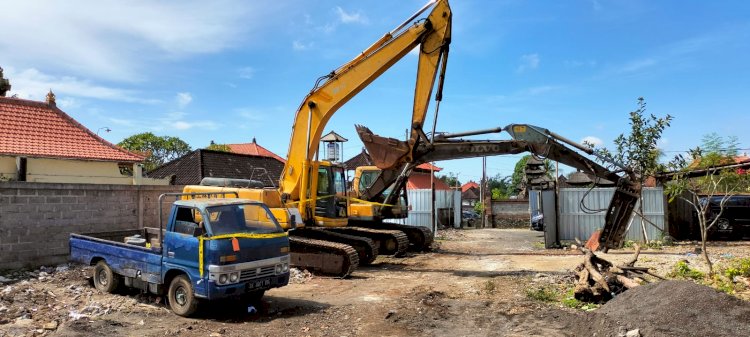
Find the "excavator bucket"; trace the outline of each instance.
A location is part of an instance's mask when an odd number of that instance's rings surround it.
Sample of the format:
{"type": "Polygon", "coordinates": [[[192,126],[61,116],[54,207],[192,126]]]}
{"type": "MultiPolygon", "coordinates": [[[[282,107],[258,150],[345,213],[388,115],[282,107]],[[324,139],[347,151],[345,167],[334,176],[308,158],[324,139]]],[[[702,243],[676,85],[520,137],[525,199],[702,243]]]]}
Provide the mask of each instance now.
{"type": "Polygon", "coordinates": [[[374,165],[381,169],[390,169],[396,166],[402,162],[402,158],[408,155],[410,151],[408,143],[392,138],[383,137],[373,134],[369,128],[359,125],[355,125],[356,129],[360,138],[368,152],[374,165]]]}
{"type": "Polygon", "coordinates": [[[641,195],[641,190],[639,185],[622,182],[618,184],[605,216],[605,224],[598,239],[598,247],[591,247],[605,252],[609,249],[616,249],[622,246],[627,228],[633,213],[633,210],[641,195]]]}

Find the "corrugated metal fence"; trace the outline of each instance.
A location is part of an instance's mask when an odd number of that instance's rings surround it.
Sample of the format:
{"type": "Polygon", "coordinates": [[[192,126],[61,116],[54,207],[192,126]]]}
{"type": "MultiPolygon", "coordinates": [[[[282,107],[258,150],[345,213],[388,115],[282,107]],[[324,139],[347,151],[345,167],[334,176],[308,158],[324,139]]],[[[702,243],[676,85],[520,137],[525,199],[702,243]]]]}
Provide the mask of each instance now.
{"type": "MultiPolygon", "coordinates": [[[[573,240],[577,238],[585,240],[596,230],[603,226],[606,212],[602,211],[591,214],[584,212],[579,202],[583,199],[585,206],[592,210],[606,210],[614,194],[614,188],[561,188],[558,201],[559,211],[558,235],[559,240],[573,240]]],[[[644,188],[643,193],[645,224],[649,240],[660,239],[665,233],[666,220],[665,211],[665,198],[661,187],[654,188],[644,188]]],[[[643,237],[640,222],[641,218],[637,214],[633,217],[625,240],[642,241],[643,237]]],[[[638,205],[634,208],[638,210],[638,205]]]]}
{"type": "MultiPolygon", "coordinates": [[[[431,200],[432,194],[430,189],[419,189],[417,190],[408,190],[407,193],[411,208],[407,219],[397,219],[385,220],[389,222],[419,226],[431,227],[431,214],[432,205],[431,200]]],[[[443,217],[438,216],[438,226],[453,226],[460,223],[461,219],[461,195],[460,191],[454,191],[436,190],[436,207],[440,213],[442,208],[443,217]],[[445,223],[445,217],[452,217],[452,223],[448,220],[449,223],[445,223]],[[444,213],[449,211],[449,215],[444,213]]]]}

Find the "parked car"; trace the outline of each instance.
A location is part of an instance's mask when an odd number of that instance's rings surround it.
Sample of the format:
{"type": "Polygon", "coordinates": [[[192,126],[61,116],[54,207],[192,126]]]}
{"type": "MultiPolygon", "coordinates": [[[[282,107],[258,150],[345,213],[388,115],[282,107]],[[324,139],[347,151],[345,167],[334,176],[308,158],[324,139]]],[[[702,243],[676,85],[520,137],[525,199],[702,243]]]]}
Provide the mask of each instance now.
{"type": "MultiPolygon", "coordinates": [[[[750,235],[750,195],[739,195],[731,196],[725,202],[723,210],[720,205],[721,201],[724,196],[712,196],[707,211],[709,222],[717,216],[719,217],[715,225],[709,229],[709,237],[716,238],[724,238],[739,239],[746,235],[750,235]]],[[[701,198],[701,203],[705,203],[708,197],[701,198]]],[[[698,223],[696,220],[696,227],[698,223]]]]}
{"type": "Polygon", "coordinates": [[[531,229],[537,231],[544,231],[544,216],[542,212],[538,210],[534,210],[531,216],[531,229]]]}
{"type": "Polygon", "coordinates": [[[462,211],[462,222],[469,226],[474,226],[478,223],[480,222],[480,215],[476,212],[472,210],[466,210],[462,211]]]}

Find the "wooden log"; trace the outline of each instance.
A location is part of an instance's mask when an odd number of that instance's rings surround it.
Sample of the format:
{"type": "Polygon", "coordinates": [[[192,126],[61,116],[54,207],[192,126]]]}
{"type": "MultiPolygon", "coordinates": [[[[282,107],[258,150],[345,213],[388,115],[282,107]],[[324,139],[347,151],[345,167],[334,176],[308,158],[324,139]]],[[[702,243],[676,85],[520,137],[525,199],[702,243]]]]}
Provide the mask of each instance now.
{"type": "Polygon", "coordinates": [[[616,275],[616,279],[627,289],[631,289],[635,287],[640,286],[640,284],[633,280],[625,276],[621,275],[616,275]]]}
{"type": "Polygon", "coordinates": [[[629,261],[624,264],[627,266],[633,267],[635,264],[639,256],[641,248],[640,245],[636,244],[635,245],[634,244],[635,248],[634,254],[629,261]]]}
{"type": "Polygon", "coordinates": [[[606,281],[596,266],[592,263],[593,252],[587,250],[584,260],[584,264],[586,268],[589,271],[591,279],[604,290],[607,292],[610,292],[610,288],[606,281]]]}

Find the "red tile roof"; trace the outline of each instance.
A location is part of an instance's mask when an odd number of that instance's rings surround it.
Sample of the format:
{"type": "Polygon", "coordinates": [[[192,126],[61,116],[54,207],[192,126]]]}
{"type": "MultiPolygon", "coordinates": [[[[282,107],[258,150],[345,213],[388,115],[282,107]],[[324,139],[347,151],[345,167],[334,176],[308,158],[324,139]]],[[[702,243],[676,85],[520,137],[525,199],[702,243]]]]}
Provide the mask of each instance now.
{"type": "Polygon", "coordinates": [[[476,188],[477,189],[480,187],[479,184],[473,181],[469,181],[461,186],[461,189],[462,193],[463,193],[472,188],[476,188]]]}
{"type": "MultiPolygon", "coordinates": [[[[409,177],[407,183],[407,189],[411,190],[414,189],[431,189],[430,185],[431,181],[430,174],[426,173],[413,172],[409,177]]],[[[443,181],[436,178],[431,180],[434,180],[436,190],[450,190],[450,187],[443,181]]]]}
{"type": "Polygon", "coordinates": [[[435,166],[429,163],[424,163],[415,167],[415,169],[420,170],[430,171],[431,169],[432,168],[434,172],[438,172],[442,170],[442,168],[435,166]]]}
{"type": "Polygon", "coordinates": [[[283,163],[286,163],[286,160],[256,143],[254,138],[252,143],[226,144],[230,149],[232,153],[251,155],[267,157],[275,158],[276,159],[283,163]]]}
{"type": "Polygon", "coordinates": [[[0,97],[0,154],[52,158],[65,158],[104,161],[133,162],[142,162],[144,158],[110,143],[96,135],[55,106],[47,103],[6,97],[0,97]]]}

